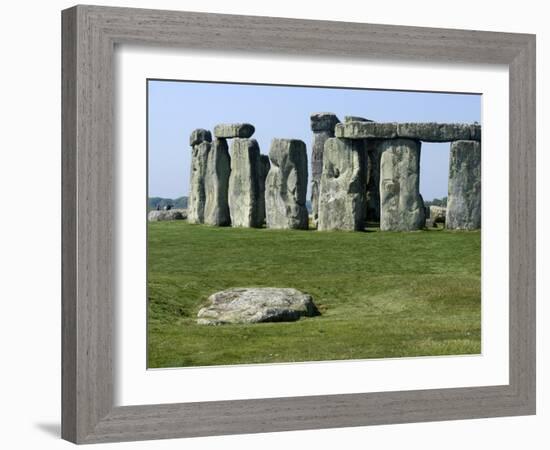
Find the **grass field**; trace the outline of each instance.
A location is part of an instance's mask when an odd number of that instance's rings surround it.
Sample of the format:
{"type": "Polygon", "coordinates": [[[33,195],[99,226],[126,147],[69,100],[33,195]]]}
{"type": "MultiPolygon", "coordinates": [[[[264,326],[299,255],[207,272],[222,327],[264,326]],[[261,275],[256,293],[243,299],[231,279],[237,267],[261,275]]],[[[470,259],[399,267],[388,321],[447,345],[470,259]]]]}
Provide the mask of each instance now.
{"type": "Polygon", "coordinates": [[[480,233],[437,230],[404,233],[382,232],[328,232],[222,228],[188,224],[183,221],[148,223],[148,367],[172,367],[329,360],[480,353],[481,300],[480,285],[480,233]],[[200,326],[195,323],[197,311],[210,294],[227,288],[248,286],[294,287],[312,295],[322,315],[289,323],[267,323],[247,325],[200,326]]]}

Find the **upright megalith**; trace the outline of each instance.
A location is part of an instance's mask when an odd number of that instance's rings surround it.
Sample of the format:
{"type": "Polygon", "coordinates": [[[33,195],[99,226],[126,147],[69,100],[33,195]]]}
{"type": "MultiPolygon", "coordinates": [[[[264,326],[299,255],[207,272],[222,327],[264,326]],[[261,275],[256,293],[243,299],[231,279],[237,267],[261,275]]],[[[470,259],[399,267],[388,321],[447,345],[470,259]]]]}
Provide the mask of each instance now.
{"type": "Polygon", "coordinates": [[[366,167],[364,145],[364,141],[334,138],[329,138],[325,144],[323,159],[323,168],[320,186],[318,228],[320,230],[362,230],[364,227],[366,207],[365,174],[366,167]]]}
{"type": "Polygon", "coordinates": [[[334,136],[335,125],[341,122],[334,113],[315,113],[310,116],[311,125],[311,129],[314,133],[312,149],[311,166],[311,205],[313,218],[316,223],[318,219],[318,208],[319,188],[323,165],[323,153],[326,140],[334,136]]]}
{"type": "Polygon", "coordinates": [[[196,129],[191,133],[190,140],[190,144],[192,148],[190,182],[190,186],[188,202],[188,223],[204,223],[204,214],[206,197],[205,186],[205,179],[207,168],[208,155],[211,148],[211,135],[208,130],[200,129],[196,129]]]}
{"type": "Polygon", "coordinates": [[[219,124],[215,126],[214,131],[214,136],[218,138],[250,138],[254,134],[255,128],[252,124],[246,123],[238,123],[236,124],[219,124]]]}
{"type": "Polygon", "coordinates": [[[337,136],[345,136],[354,139],[359,139],[364,141],[366,155],[365,160],[366,166],[365,170],[366,182],[366,221],[371,222],[379,222],[380,218],[380,196],[379,191],[380,169],[380,155],[379,146],[380,140],[373,137],[381,135],[384,136],[387,132],[391,136],[394,130],[393,125],[380,127],[373,120],[358,116],[345,116],[343,124],[338,125],[338,129],[337,136]],[[365,126],[359,125],[353,125],[359,123],[365,123],[365,126]],[[347,126],[346,135],[344,132],[347,126]],[[360,137],[364,135],[368,138],[360,137]]]}
{"type": "Polygon", "coordinates": [[[262,184],[262,178],[265,171],[265,164],[262,160],[258,144],[255,139],[237,138],[233,140],[231,148],[231,172],[229,180],[229,191],[228,200],[232,226],[237,227],[262,227],[265,219],[265,204],[263,199],[262,184]]]}
{"type": "Polygon", "coordinates": [[[231,222],[228,200],[229,179],[231,170],[231,159],[229,155],[228,146],[226,139],[220,138],[216,138],[212,144],[207,159],[207,166],[205,176],[205,194],[204,223],[209,225],[220,226],[228,226],[231,222]]]}
{"type": "Polygon", "coordinates": [[[365,160],[367,165],[366,170],[366,222],[380,222],[380,170],[381,148],[380,144],[382,141],[374,139],[365,139],[365,146],[366,156],[365,160]]]}
{"type": "Polygon", "coordinates": [[[380,144],[381,157],[380,168],[380,229],[387,231],[409,231],[421,229],[425,226],[425,210],[423,201],[419,191],[420,147],[420,141],[408,139],[383,140],[380,144]]]}
{"type": "Polygon", "coordinates": [[[306,146],[303,141],[292,139],[273,139],[269,154],[271,165],[266,181],[265,201],[266,205],[266,223],[268,228],[287,229],[308,229],[308,212],[306,206],[306,201],[308,174],[306,146]]]}
{"type": "Polygon", "coordinates": [[[448,198],[446,216],[446,229],[468,230],[481,228],[481,142],[470,140],[455,141],[451,144],[448,189],[448,198]]]}
{"type": "Polygon", "coordinates": [[[259,177],[259,214],[261,218],[262,223],[264,223],[266,218],[266,204],[265,199],[266,185],[266,181],[271,165],[270,161],[269,156],[264,154],[260,154],[259,177]]]}

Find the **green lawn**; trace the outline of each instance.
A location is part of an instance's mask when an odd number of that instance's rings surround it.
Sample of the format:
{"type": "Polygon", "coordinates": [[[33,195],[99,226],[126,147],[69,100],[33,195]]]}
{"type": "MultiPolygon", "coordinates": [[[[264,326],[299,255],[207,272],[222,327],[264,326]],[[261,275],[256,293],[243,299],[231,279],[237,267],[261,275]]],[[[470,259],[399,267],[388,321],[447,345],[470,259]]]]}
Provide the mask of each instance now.
{"type": "Polygon", "coordinates": [[[148,223],[148,367],[171,367],[328,360],[480,353],[481,298],[480,293],[480,233],[437,230],[404,233],[384,232],[330,232],[221,228],[187,224],[183,221],[148,223]],[[248,286],[292,287],[311,294],[322,315],[289,323],[265,323],[249,325],[200,326],[195,323],[197,311],[210,294],[227,288],[248,286]]]}

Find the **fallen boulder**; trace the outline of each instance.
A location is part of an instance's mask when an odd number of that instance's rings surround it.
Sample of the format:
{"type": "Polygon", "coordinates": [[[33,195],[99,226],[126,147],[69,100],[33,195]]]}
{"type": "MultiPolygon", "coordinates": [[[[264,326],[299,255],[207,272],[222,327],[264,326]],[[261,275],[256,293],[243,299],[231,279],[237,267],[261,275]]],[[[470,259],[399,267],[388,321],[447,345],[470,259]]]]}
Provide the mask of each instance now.
{"type": "Polygon", "coordinates": [[[283,288],[266,287],[262,288],[234,288],[214,293],[208,298],[206,306],[200,309],[197,316],[197,324],[202,325],[241,324],[251,323],[295,321],[304,316],[314,316],[320,314],[311,296],[292,288],[283,288]]]}
{"type": "Polygon", "coordinates": [[[148,221],[154,222],[155,221],[183,220],[187,218],[187,209],[171,209],[169,210],[153,210],[149,212],[148,217],[148,221]]]}

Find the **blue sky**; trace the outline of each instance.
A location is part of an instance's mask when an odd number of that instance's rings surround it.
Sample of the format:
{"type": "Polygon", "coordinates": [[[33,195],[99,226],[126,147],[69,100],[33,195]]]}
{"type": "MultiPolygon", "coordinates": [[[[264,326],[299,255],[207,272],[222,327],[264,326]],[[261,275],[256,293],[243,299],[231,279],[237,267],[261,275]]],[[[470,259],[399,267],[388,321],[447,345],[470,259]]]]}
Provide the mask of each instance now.
{"type": "MultiPolygon", "coordinates": [[[[259,142],[261,153],[268,154],[272,138],[292,138],[304,140],[310,159],[312,134],[310,128],[310,114],[316,112],[335,112],[342,121],[345,115],[357,115],[377,121],[460,122],[481,122],[481,95],[393,91],[354,89],[251,85],[197,82],[148,80],[148,141],[149,197],[157,196],[173,198],[188,194],[191,150],[189,146],[189,134],[196,128],[212,129],[217,123],[246,122],[252,123],[257,128],[253,137],[259,142]]],[[[449,144],[432,144],[422,143],[420,191],[425,200],[447,196],[449,144]]]]}

